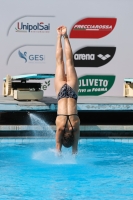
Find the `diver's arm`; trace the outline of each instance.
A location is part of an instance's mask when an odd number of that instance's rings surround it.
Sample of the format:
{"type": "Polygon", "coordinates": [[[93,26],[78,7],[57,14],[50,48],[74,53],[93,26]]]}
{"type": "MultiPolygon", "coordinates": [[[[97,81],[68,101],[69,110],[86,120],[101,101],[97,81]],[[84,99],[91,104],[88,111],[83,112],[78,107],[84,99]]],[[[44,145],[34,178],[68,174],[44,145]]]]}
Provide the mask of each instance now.
{"type": "Polygon", "coordinates": [[[62,144],[61,140],[62,134],[60,130],[57,130],[56,133],[56,148],[57,152],[61,152],[62,144]]]}
{"type": "Polygon", "coordinates": [[[80,132],[79,128],[75,131],[74,132],[74,143],[72,147],[72,154],[77,154],[78,150],[78,141],[80,136],[80,132]]]}

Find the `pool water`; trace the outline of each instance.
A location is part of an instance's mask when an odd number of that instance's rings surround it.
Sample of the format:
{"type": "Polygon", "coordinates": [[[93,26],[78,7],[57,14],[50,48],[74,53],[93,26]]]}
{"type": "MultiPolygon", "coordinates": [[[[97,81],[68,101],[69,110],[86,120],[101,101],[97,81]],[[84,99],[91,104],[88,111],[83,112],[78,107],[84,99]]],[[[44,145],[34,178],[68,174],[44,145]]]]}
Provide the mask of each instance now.
{"type": "Polygon", "coordinates": [[[133,139],[81,139],[79,142],[79,152],[77,156],[73,156],[71,153],[71,149],[62,148],[62,156],[58,156],[55,151],[55,143],[54,139],[27,140],[26,139],[10,140],[0,140],[0,200],[92,200],[132,200],[133,198],[133,139]]]}

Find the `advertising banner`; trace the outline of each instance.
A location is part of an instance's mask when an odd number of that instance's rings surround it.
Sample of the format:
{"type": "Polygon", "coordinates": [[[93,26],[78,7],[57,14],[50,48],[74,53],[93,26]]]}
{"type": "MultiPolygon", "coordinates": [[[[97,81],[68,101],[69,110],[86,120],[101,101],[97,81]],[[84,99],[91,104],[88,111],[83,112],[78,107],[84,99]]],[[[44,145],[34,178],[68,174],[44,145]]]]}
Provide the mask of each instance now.
{"type": "MultiPolygon", "coordinates": [[[[55,58],[57,33],[56,29],[61,25],[66,25],[68,34],[72,48],[74,64],[78,76],[79,84],[79,96],[123,96],[123,88],[124,78],[132,78],[132,68],[133,58],[132,54],[133,50],[133,42],[132,37],[133,29],[132,22],[133,14],[132,10],[133,2],[129,0],[125,1],[100,0],[102,1],[96,0],[84,0],[80,1],[74,0],[65,2],[61,0],[55,1],[38,0],[28,1],[25,0],[21,1],[13,0],[11,1],[6,0],[1,1],[0,14],[0,30],[1,34],[0,45],[0,50],[1,54],[0,65],[1,70],[0,77],[0,93],[2,94],[3,79],[8,74],[12,76],[27,74],[46,74],[50,73],[54,75],[56,66],[56,56],[55,58]]],[[[55,96],[54,83],[54,78],[49,78],[44,80],[34,80],[42,83],[42,89],[44,92],[44,96],[55,96]]],[[[62,44],[64,49],[64,42],[62,37],[62,44]]]]}

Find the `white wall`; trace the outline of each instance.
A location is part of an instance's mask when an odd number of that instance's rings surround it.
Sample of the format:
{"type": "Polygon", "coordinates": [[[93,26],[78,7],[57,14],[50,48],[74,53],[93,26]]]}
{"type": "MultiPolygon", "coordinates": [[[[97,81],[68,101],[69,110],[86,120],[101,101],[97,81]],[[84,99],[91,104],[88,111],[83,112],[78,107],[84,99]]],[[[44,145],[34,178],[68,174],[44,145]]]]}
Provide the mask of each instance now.
{"type": "MultiPolygon", "coordinates": [[[[67,26],[69,34],[74,24],[79,21],[86,18],[117,18],[117,21],[113,31],[106,36],[98,39],[86,38],[87,39],[69,38],[74,52],[86,46],[105,46],[103,47],[110,46],[116,47],[116,51],[114,57],[106,64],[100,67],[75,67],[79,78],[80,77],[86,75],[113,75],[116,77],[113,85],[110,90],[102,94],[105,96],[123,96],[123,86],[124,78],[133,78],[132,68],[133,60],[133,41],[132,37],[133,33],[133,26],[132,24],[133,14],[132,10],[133,6],[133,0],[67,0],[68,1],[60,0],[18,0],[11,0],[13,1],[5,0],[0,0],[0,53],[1,57],[0,62],[0,94],[2,91],[2,85],[3,79],[7,74],[14,75],[29,73],[55,73],[55,56],[56,34],[56,28],[61,25],[67,26]],[[17,22],[26,24],[28,23],[34,25],[41,22],[45,24],[50,24],[50,31],[41,33],[35,31],[34,33],[22,32],[16,32],[17,22]],[[41,59],[44,58],[44,60],[33,61],[28,59],[25,64],[25,60],[19,57],[18,50],[22,53],[27,52],[27,59],[29,55],[38,55],[37,60],[41,54],[41,59]]],[[[50,79],[51,83],[44,94],[48,96],[54,96],[55,94],[54,90],[53,79],[50,79]]]]}

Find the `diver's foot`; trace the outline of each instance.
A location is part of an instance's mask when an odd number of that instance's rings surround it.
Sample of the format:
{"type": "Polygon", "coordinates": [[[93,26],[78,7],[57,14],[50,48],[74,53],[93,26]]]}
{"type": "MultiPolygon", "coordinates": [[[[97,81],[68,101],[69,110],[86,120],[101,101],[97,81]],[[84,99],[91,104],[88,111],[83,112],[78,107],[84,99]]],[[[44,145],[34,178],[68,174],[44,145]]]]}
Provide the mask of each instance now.
{"type": "Polygon", "coordinates": [[[57,28],[57,35],[61,37],[62,35],[62,26],[61,26],[57,28]]]}
{"type": "Polygon", "coordinates": [[[67,28],[64,26],[62,26],[62,35],[64,38],[68,38],[67,32],[67,28]]]}

